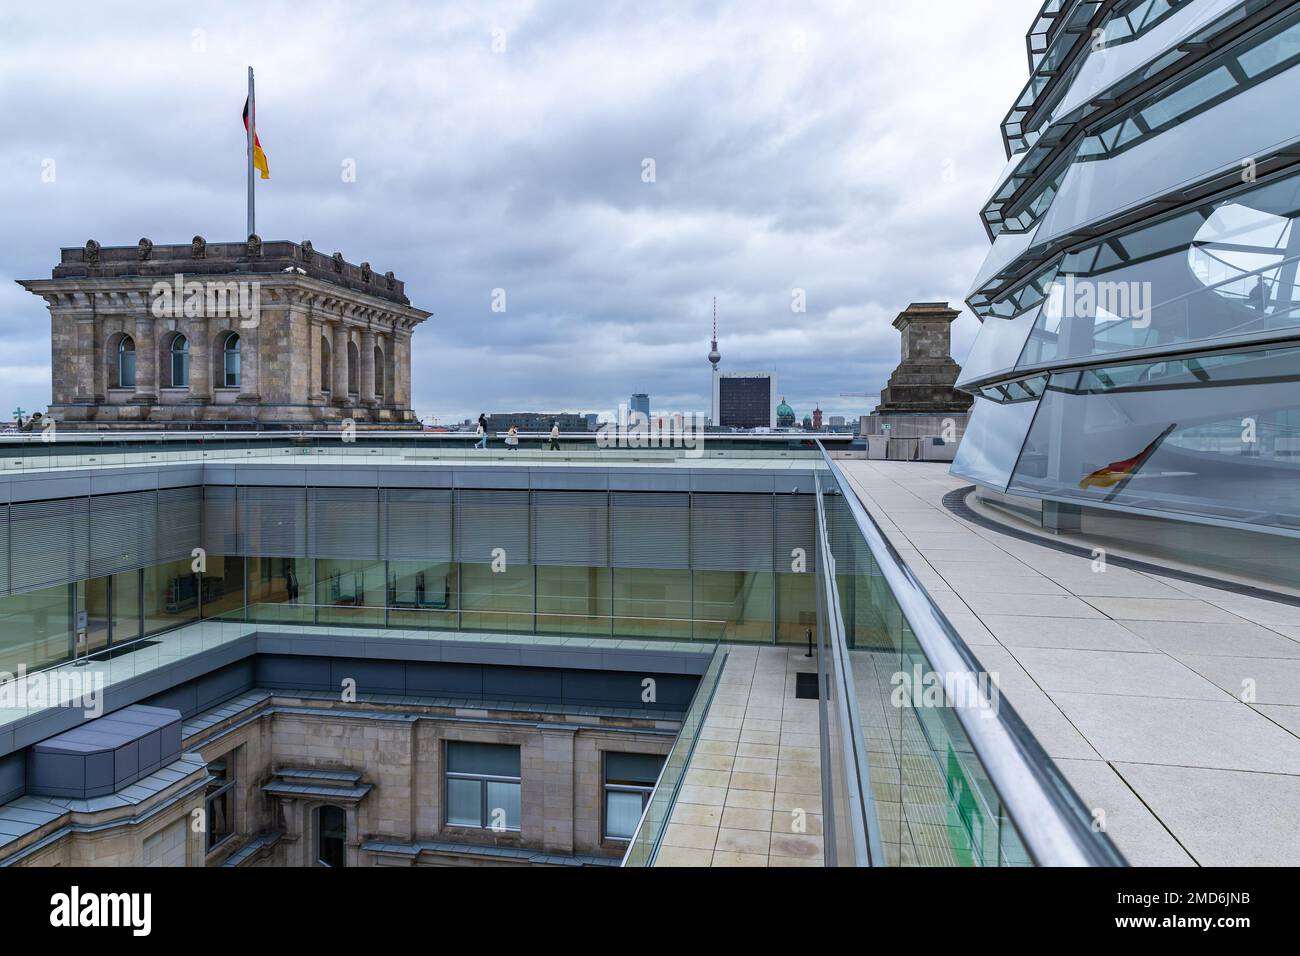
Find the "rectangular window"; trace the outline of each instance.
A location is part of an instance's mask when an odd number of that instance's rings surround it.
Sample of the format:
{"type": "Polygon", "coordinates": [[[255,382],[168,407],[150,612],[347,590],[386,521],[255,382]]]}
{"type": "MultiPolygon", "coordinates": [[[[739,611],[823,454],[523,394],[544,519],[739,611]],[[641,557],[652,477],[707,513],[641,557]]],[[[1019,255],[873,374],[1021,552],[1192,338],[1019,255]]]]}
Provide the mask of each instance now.
{"type": "Polygon", "coordinates": [[[521,808],[520,746],[454,741],[448,741],[446,747],[446,821],[449,826],[469,827],[502,831],[520,831],[521,808]]]}
{"type": "Polygon", "coordinates": [[[205,800],[206,848],[209,852],[231,837],[235,832],[236,751],[232,751],[208,763],[208,771],[215,779],[208,784],[205,800]]]}
{"type": "Polygon", "coordinates": [[[631,840],[643,814],[665,760],[664,755],[658,755],[606,752],[604,756],[605,768],[604,803],[604,831],[606,839],[631,840]]]}

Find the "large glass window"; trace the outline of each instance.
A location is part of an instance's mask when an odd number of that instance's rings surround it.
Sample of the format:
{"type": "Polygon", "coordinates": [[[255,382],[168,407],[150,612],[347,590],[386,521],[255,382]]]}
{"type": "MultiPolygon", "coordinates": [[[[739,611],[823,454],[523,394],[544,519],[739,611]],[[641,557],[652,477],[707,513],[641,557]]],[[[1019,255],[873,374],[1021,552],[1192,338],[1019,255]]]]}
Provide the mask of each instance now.
{"type": "Polygon", "coordinates": [[[385,623],[384,608],[385,589],[384,566],[382,562],[326,559],[316,561],[316,600],[319,623],[332,623],[381,625],[385,623]]]}
{"type": "Polygon", "coordinates": [[[110,611],[109,598],[110,578],[101,577],[82,581],[76,584],[79,635],[77,651],[79,655],[93,654],[107,647],[109,639],[110,611]]]}
{"type": "Polygon", "coordinates": [[[1086,503],[1107,504],[1219,518],[1246,524],[1300,529],[1300,348],[1229,353],[1111,366],[1053,375],[1011,481],[1010,491],[1071,499],[1086,503]]]}
{"type": "Polygon", "coordinates": [[[579,567],[537,566],[537,631],[544,632],[601,635],[610,635],[610,569],[601,567],[579,567]]]}
{"type": "Polygon", "coordinates": [[[347,815],[343,808],[333,805],[323,805],[316,810],[316,835],[317,865],[332,868],[346,867],[347,815]]]}
{"type": "Polygon", "coordinates": [[[387,567],[387,601],[390,626],[398,627],[457,628],[457,565],[447,562],[403,561],[389,561],[387,567]]]}
{"type": "Polygon", "coordinates": [[[205,798],[206,848],[209,852],[236,833],[235,821],[236,752],[232,751],[208,763],[209,774],[215,778],[207,786],[205,798]]]}
{"type": "Polygon", "coordinates": [[[502,570],[494,572],[490,564],[461,563],[460,567],[461,585],[461,612],[462,626],[466,629],[493,631],[533,631],[534,576],[532,566],[509,564],[502,570]]]}
{"type": "Polygon", "coordinates": [[[200,577],[193,572],[191,559],[181,559],[144,569],[144,634],[153,634],[197,619],[199,615],[200,577]]]}
{"type": "Polygon", "coordinates": [[[232,333],[225,338],[223,350],[223,386],[229,388],[239,388],[241,384],[241,344],[240,335],[232,333]]]}
{"type": "Polygon", "coordinates": [[[67,659],[70,653],[72,620],[69,588],[66,584],[0,598],[0,670],[12,674],[21,666],[31,670],[67,659]]]}
{"type": "Polygon", "coordinates": [[[116,386],[120,388],[134,388],[136,384],[136,354],[134,341],[130,337],[124,335],[119,342],[117,354],[117,365],[116,386]]]}
{"type": "Polygon", "coordinates": [[[806,644],[809,631],[816,635],[816,578],[814,573],[778,573],[776,577],[777,591],[777,629],[776,638],[779,643],[806,644]]]}
{"type": "Polygon", "coordinates": [[[188,341],[184,335],[177,334],[172,337],[169,349],[170,376],[169,385],[174,388],[183,388],[189,386],[189,358],[188,341]]]}
{"type": "Polygon", "coordinates": [[[520,750],[519,746],[453,741],[447,741],[446,748],[446,821],[449,826],[482,828],[500,831],[516,831],[520,829],[521,803],[520,750]]]}
{"type": "Polygon", "coordinates": [[[773,574],[769,572],[743,571],[694,571],[694,608],[696,623],[694,634],[695,638],[714,639],[725,635],[725,640],[740,642],[745,641],[771,643],[773,639],[773,574]]]}
{"type": "Polygon", "coordinates": [[[141,572],[137,570],[117,573],[112,578],[112,643],[119,644],[133,640],[141,636],[141,603],[140,598],[141,572]]]}
{"type": "Polygon", "coordinates": [[[204,617],[210,618],[243,610],[245,606],[244,587],[244,567],[245,559],[241,556],[209,556],[207,558],[207,570],[202,579],[202,612],[204,617]]]}
{"type": "Polygon", "coordinates": [[[952,474],[1004,491],[1037,408],[1036,400],[1000,403],[983,397],[977,397],[963,439],[959,445],[951,470],[952,474]]]}
{"type": "Polygon", "coordinates": [[[630,840],[635,832],[665,761],[664,755],[606,752],[604,756],[605,768],[604,803],[604,834],[607,839],[630,840]]]}
{"type": "Polygon", "coordinates": [[[614,612],[614,632],[616,636],[637,637],[655,637],[689,639],[691,635],[691,572],[686,570],[615,568],[613,572],[614,612]]]}
{"type": "Polygon", "coordinates": [[[247,559],[250,618],[259,621],[276,621],[310,623],[314,620],[314,563],[308,559],[285,557],[250,557],[247,559]]]}

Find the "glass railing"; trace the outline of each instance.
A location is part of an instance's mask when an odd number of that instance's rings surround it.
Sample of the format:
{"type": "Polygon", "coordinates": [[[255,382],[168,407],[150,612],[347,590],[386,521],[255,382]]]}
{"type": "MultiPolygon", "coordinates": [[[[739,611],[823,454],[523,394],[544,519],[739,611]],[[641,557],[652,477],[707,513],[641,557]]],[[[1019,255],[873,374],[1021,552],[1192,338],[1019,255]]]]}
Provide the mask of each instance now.
{"type": "Polygon", "coordinates": [[[668,824],[706,716],[721,675],[727,654],[726,645],[720,643],[714,648],[712,658],[696,689],[678,735],[661,771],[654,790],[626,852],[622,865],[630,867],[653,866],[668,824]]]}
{"type": "Polygon", "coordinates": [[[645,436],[634,432],[603,441],[594,431],[561,434],[558,451],[552,449],[549,434],[521,433],[514,449],[505,445],[505,432],[489,435],[487,448],[477,448],[475,433],[331,431],[85,433],[66,428],[57,431],[0,435],[0,472],[48,471],[53,469],[196,463],[207,461],[288,460],[310,455],[400,461],[440,460],[489,462],[497,460],[523,461],[592,460],[600,462],[630,461],[666,462],[704,458],[818,458],[817,438],[834,447],[850,447],[857,435],[802,433],[746,434],[710,431],[684,439],[680,433],[645,436]]]}
{"type": "Polygon", "coordinates": [[[1096,832],[1089,812],[985,671],[863,507],[830,455],[817,477],[823,735],[830,787],[824,803],[828,865],[909,866],[1123,865],[1124,860],[1104,833],[1096,832]]]}

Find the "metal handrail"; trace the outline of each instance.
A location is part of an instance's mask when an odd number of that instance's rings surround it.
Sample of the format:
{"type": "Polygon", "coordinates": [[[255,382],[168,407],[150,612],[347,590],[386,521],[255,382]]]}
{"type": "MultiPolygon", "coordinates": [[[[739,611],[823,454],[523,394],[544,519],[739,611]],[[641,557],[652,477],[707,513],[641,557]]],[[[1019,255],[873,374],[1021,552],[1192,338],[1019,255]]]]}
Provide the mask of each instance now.
{"type": "MultiPolygon", "coordinates": [[[[1126,861],[1106,835],[1093,830],[1092,819],[1080,799],[1011,705],[1002,699],[992,720],[987,709],[962,706],[952,708],[1033,861],[1040,866],[1126,866],[1126,861]]],[[[903,616],[936,676],[941,680],[948,699],[956,703],[980,700],[983,695],[978,676],[984,669],[882,531],[876,521],[850,490],[851,484],[823,447],[823,462],[839,484],[843,498],[903,616]]]]}

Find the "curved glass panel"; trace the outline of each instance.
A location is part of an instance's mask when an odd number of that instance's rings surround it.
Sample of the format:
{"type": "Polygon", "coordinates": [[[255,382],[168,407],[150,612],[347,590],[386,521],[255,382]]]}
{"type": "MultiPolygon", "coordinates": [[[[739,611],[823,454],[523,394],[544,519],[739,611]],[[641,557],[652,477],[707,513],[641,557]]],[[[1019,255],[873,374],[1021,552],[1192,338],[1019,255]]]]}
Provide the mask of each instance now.
{"type": "Polygon", "coordinates": [[[952,474],[1000,490],[1006,488],[1039,403],[1036,399],[1003,403],[995,402],[983,397],[976,397],[971,417],[950,470],[952,474]]]}
{"type": "Polygon", "coordinates": [[[1059,360],[1141,348],[1154,349],[1194,341],[1224,338],[1243,341],[1300,324],[1300,291],[1297,287],[1297,266],[1300,262],[1300,231],[1292,227],[1300,212],[1300,178],[1299,174],[1254,187],[1227,200],[1204,205],[1107,240],[1066,256],[1026,345],[1019,367],[1028,368],[1059,360]]]}
{"type": "Polygon", "coordinates": [[[1010,484],[1009,491],[1218,519],[1260,526],[1300,530],[1300,348],[1283,348],[1144,362],[1053,374],[1010,484]]]}
{"type": "Polygon", "coordinates": [[[978,381],[1014,368],[1041,309],[1041,305],[1009,320],[991,317],[983,321],[981,329],[963,365],[957,386],[964,387],[969,383],[978,381]]]}
{"type": "Polygon", "coordinates": [[[1291,115],[1300,90],[1300,15],[1293,15],[1276,27],[1214,59],[1189,75],[1134,104],[1080,141],[1077,152],[1040,224],[1038,241],[1045,241],[1174,189],[1183,184],[1240,164],[1244,157],[1267,156],[1292,139],[1292,127],[1279,121],[1291,115]]]}

